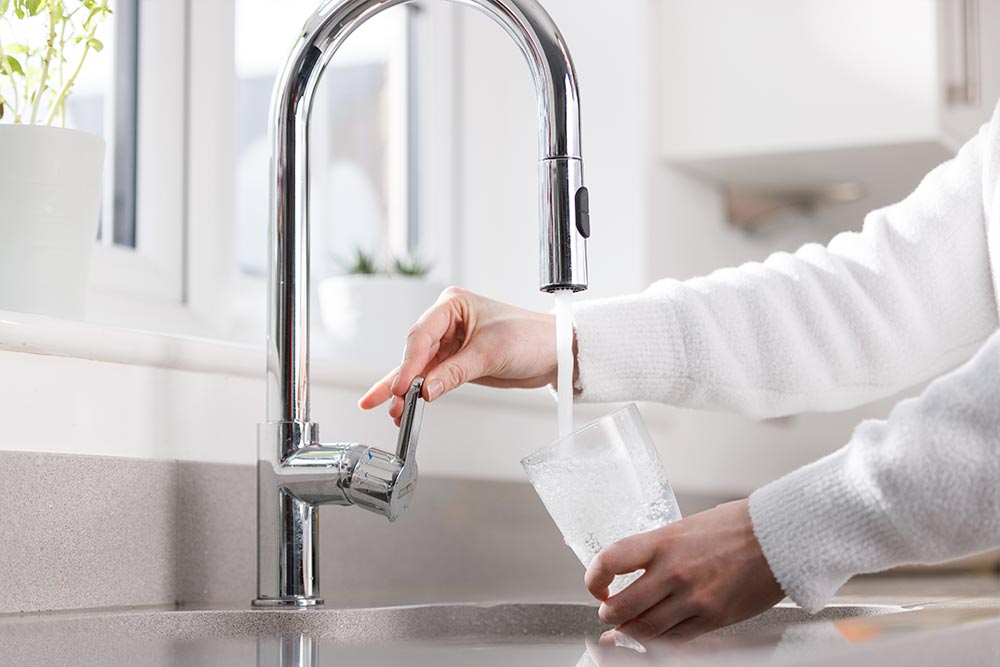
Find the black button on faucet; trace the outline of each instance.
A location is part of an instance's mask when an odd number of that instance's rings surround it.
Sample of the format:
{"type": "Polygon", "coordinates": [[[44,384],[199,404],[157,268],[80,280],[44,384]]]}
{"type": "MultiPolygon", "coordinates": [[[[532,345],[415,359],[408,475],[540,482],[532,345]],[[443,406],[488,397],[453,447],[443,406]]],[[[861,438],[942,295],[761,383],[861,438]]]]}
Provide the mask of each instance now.
{"type": "Polygon", "coordinates": [[[589,190],[585,187],[581,187],[576,194],[576,225],[579,232],[584,238],[589,238],[591,233],[590,224],[589,201],[589,190]]]}

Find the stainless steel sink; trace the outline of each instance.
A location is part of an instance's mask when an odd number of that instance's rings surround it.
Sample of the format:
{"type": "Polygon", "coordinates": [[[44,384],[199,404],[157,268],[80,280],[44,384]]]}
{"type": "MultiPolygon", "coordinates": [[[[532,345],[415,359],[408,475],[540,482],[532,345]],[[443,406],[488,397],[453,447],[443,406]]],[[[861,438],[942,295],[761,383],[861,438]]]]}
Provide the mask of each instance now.
{"type": "MultiPolygon", "coordinates": [[[[477,605],[438,605],[365,609],[265,610],[235,609],[159,609],[71,612],[0,617],[0,653],[13,664],[98,664],[131,663],[140,655],[143,664],[232,665],[251,663],[300,666],[334,664],[368,665],[395,664],[399,658],[406,665],[516,664],[520,667],[593,665],[586,648],[586,640],[596,640],[607,628],[598,620],[595,607],[575,604],[485,604],[477,605]]],[[[735,645],[762,645],[769,636],[779,639],[788,627],[901,611],[898,607],[874,606],[831,606],[814,617],[793,606],[780,606],[750,620],[716,633],[715,641],[727,641],[735,645]]]]}

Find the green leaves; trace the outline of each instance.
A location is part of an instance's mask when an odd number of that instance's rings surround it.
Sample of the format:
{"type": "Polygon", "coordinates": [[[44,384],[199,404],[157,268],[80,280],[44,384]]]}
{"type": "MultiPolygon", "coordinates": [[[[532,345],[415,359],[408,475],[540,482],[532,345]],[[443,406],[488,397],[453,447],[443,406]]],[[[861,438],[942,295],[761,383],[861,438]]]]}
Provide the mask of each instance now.
{"type": "Polygon", "coordinates": [[[422,277],[427,275],[430,271],[432,267],[414,254],[394,258],[392,263],[395,273],[399,275],[413,277],[422,277]]]}
{"type": "Polygon", "coordinates": [[[354,251],[354,255],[350,260],[340,262],[348,275],[396,275],[410,277],[423,277],[429,273],[431,266],[415,255],[392,257],[387,264],[383,265],[379,260],[375,253],[370,253],[358,246],[354,251]]]}
{"type": "Polygon", "coordinates": [[[374,255],[368,253],[359,246],[355,251],[354,257],[349,261],[344,263],[344,267],[347,273],[353,275],[375,275],[381,273],[382,271],[378,261],[374,255]]]}
{"type": "Polygon", "coordinates": [[[25,121],[51,123],[58,117],[63,118],[66,101],[85,63],[93,53],[102,53],[105,45],[98,35],[98,30],[112,11],[107,0],[0,0],[0,17],[18,42],[0,43],[0,96],[5,112],[12,112],[15,122],[24,117],[25,121]]]}
{"type": "Polygon", "coordinates": [[[7,73],[14,73],[22,76],[26,75],[20,63],[14,56],[9,55],[6,57],[7,73]]]}
{"type": "MultiPolygon", "coordinates": [[[[13,4],[15,16],[19,19],[36,16],[47,8],[50,0],[13,0],[13,4]]],[[[0,14],[5,14],[9,8],[10,4],[10,0],[0,0],[0,14]]]]}

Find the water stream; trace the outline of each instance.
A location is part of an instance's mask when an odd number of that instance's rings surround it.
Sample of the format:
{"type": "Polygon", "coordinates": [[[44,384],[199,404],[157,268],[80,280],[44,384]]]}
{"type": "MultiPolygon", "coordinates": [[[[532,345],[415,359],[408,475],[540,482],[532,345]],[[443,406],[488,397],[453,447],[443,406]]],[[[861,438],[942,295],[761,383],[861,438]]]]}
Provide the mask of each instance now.
{"type": "Polygon", "coordinates": [[[557,379],[558,421],[560,439],[565,438],[573,432],[573,376],[574,372],[572,307],[573,295],[572,290],[559,290],[554,292],[556,323],[556,342],[558,369],[557,379]]]}

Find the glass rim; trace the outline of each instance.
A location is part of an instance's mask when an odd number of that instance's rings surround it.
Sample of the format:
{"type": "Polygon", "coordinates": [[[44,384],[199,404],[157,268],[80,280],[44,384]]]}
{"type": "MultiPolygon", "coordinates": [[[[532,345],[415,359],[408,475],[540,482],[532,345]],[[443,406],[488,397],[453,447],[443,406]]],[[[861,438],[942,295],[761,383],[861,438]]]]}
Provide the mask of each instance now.
{"type": "Polygon", "coordinates": [[[567,436],[558,438],[546,445],[522,458],[520,462],[523,468],[533,465],[548,457],[559,449],[561,443],[618,416],[622,413],[635,413],[641,420],[641,415],[635,402],[629,402],[621,407],[588,422],[567,436]]]}

